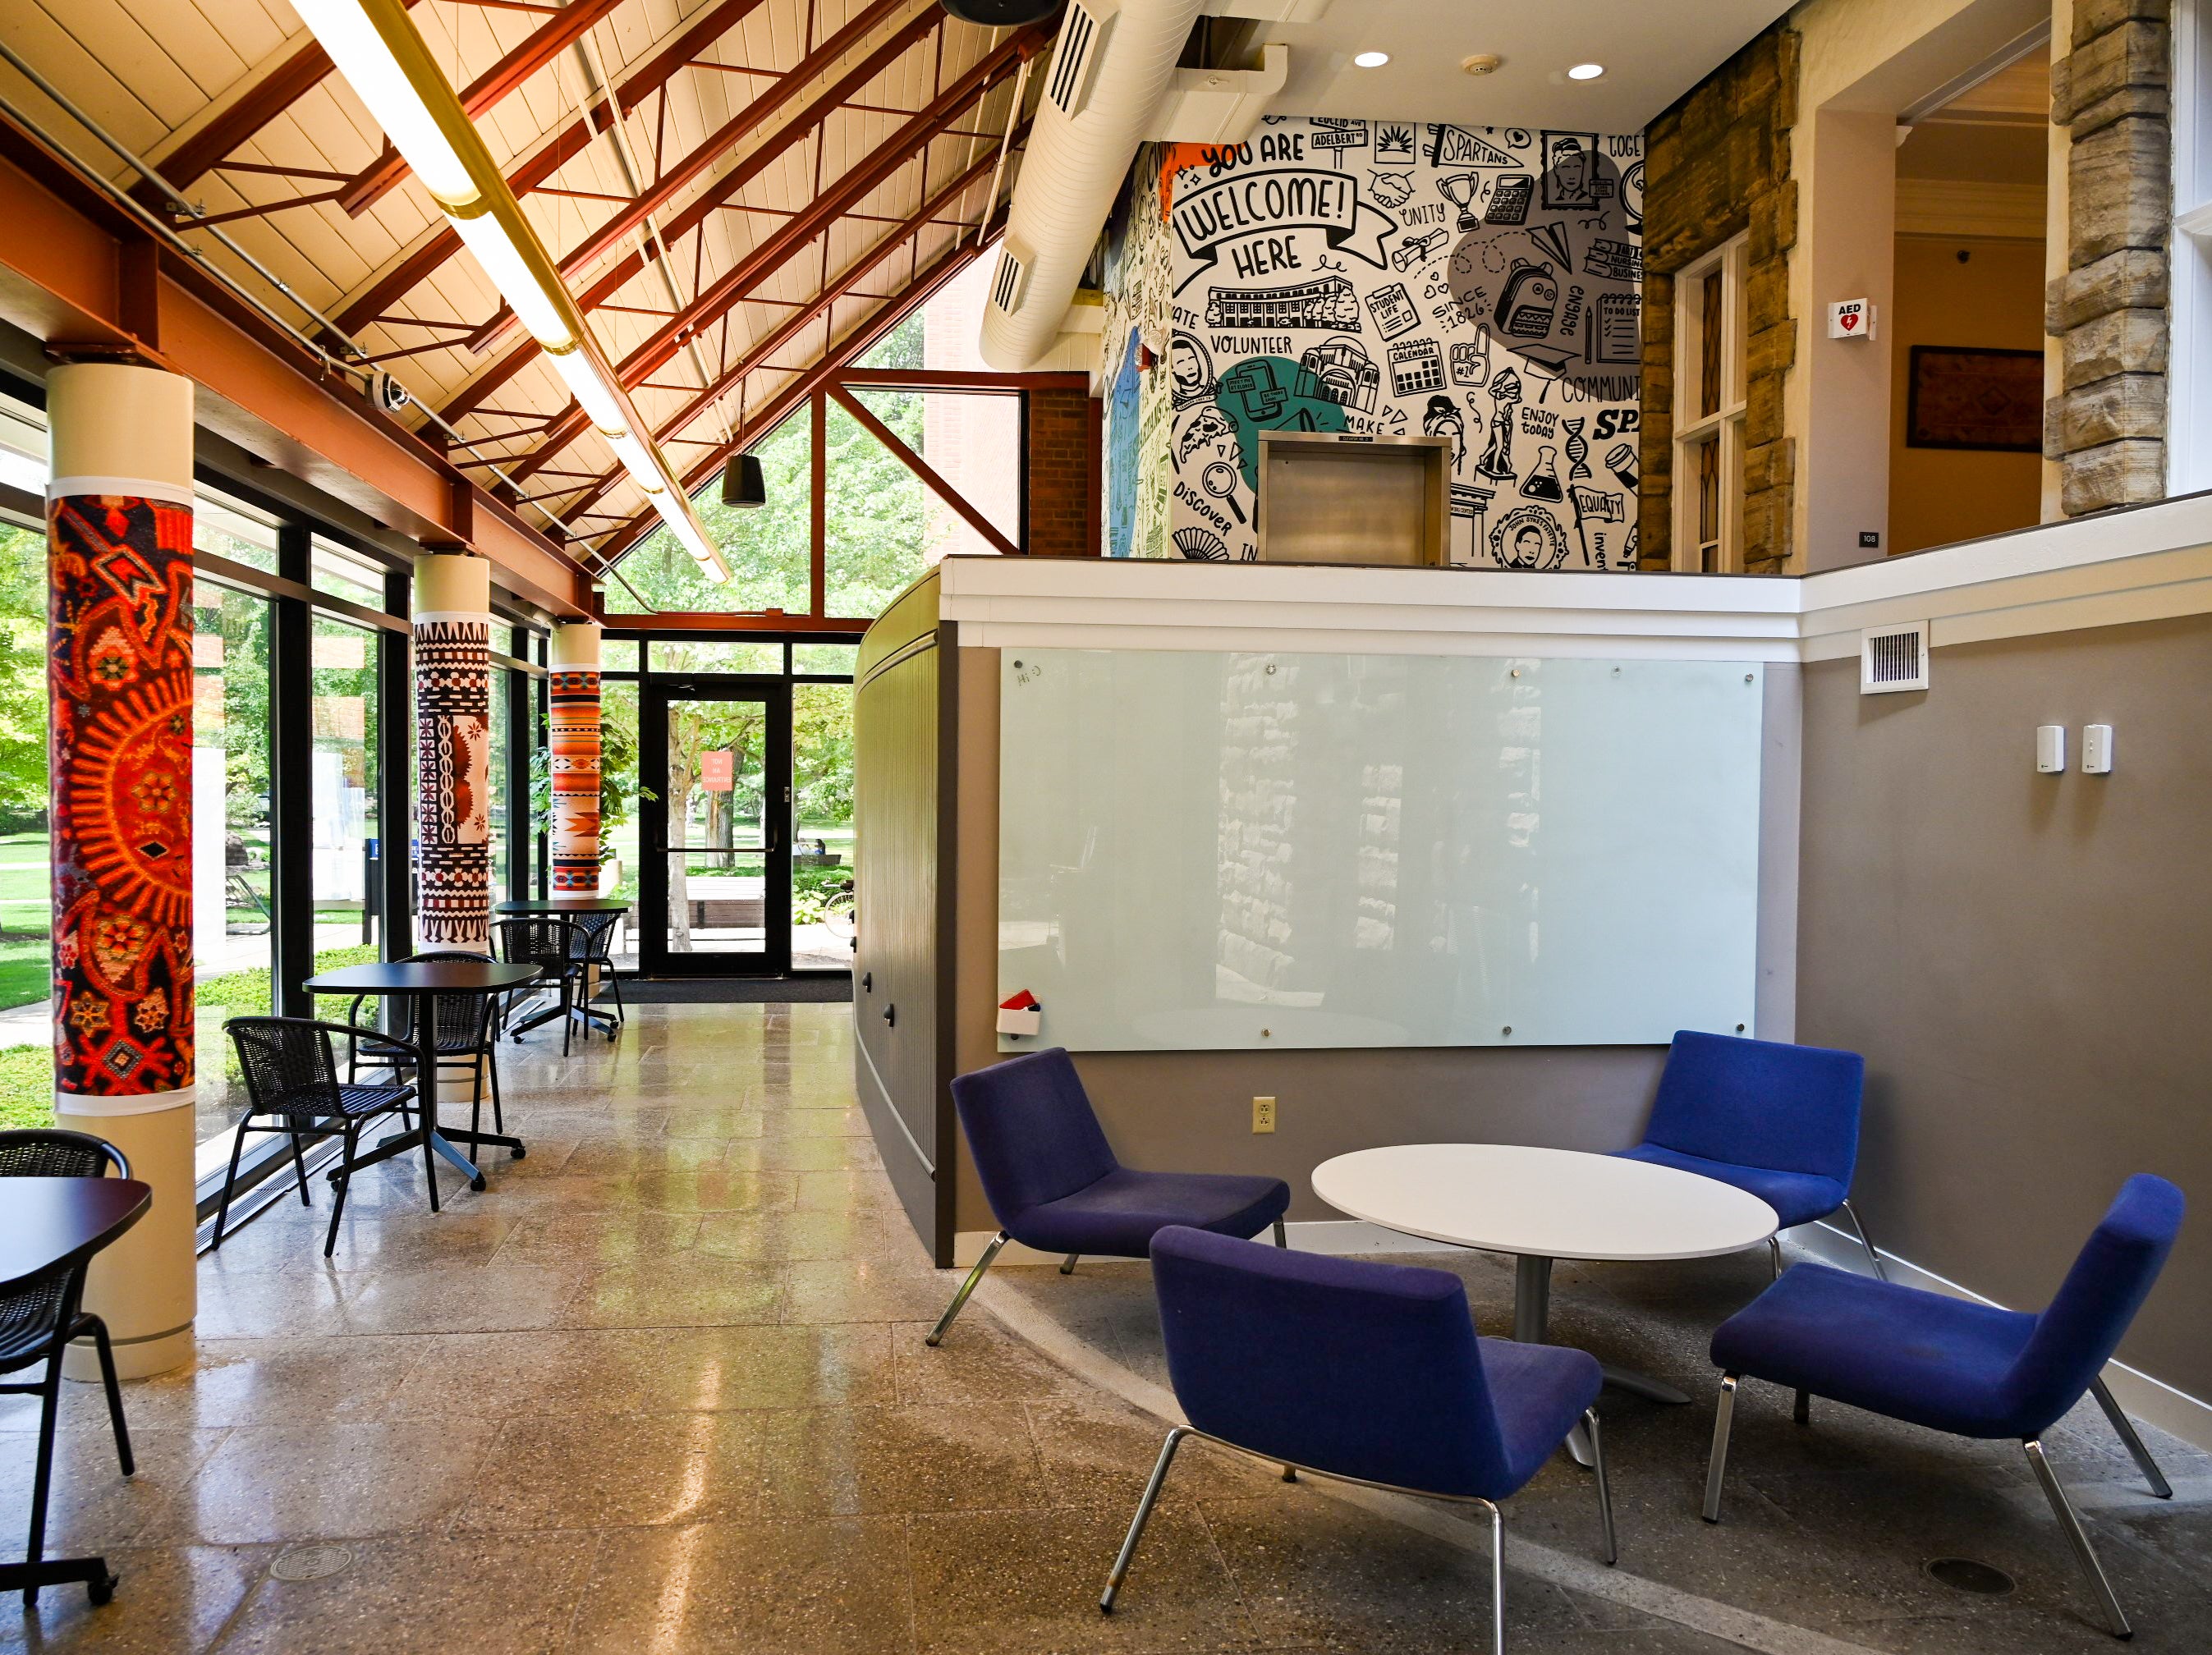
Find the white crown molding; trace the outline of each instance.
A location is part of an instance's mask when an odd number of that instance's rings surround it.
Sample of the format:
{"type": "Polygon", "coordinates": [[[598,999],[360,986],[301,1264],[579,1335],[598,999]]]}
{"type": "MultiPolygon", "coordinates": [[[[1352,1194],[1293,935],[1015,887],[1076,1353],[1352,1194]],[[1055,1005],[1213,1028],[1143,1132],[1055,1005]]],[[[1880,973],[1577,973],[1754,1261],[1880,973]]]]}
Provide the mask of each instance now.
{"type": "Polygon", "coordinates": [[[1531,573],[1493,570],[1196,563],[1176,561],[953,556],[940,564],[940,616],[959,623],[963,646],[1249,650],[1803,662],[1855,657],[1863,627],[1927,619],[1933,648],[2212,612],[2212,495],[2200,495],[2036,527],[1941,549],[1801,577],[1713,576],[1680,573],[1531,573]]]}

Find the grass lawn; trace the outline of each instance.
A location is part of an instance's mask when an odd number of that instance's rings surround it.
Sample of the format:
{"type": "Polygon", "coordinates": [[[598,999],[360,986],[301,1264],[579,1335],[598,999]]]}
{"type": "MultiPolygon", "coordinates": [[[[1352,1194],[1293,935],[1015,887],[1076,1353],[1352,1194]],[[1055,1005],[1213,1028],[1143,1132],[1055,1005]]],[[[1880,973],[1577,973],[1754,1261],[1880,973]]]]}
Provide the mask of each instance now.
{"type": "MultiPolygon", "coordinates": [[[[0,1130],[52,1125],[52,1054],[47,1047],[35,1046],[0,1050],[0,1130]]],[[[202,1035],[200,1058],[205,1064],[211,1046],[220,1038],[220,1021],[229,1016],[267,1015],[270,1009],[270,973],[264,967],[204,979],[198,985],[198,1003],[202,1035]]],[[[319,970],[368,962],[378,957],[375,946],[325,950],[316,959],[319,970]]],[[[346,1002],[335,997],[317,997],[314,1016],[343,1021],[346,1002]]],[[[225,1043],[223,1058],[226,1072],[234,1068],[236,1058],[225,1043]]]]}

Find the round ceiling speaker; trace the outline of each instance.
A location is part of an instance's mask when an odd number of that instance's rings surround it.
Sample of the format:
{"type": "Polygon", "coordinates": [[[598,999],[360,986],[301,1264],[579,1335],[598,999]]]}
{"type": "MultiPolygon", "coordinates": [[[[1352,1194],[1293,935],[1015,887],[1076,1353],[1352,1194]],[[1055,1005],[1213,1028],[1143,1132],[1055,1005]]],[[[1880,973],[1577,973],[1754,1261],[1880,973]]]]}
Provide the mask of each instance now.
{"type": "Polygon", "coordinates": [[[1024,26],[1044,21],[1060,10],[1065,0],[939,0],[945,10],[956,18],[985,27],[1000,27],[1024,26]]]}

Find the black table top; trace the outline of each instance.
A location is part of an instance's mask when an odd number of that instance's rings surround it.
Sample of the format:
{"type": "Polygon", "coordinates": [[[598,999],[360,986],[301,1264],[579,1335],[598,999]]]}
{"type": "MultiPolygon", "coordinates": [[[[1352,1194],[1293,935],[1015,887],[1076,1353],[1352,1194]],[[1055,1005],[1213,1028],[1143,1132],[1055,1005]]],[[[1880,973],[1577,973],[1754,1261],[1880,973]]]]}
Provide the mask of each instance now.
{"type": "Polygon", "coordinates": [[[110,1244],[138,1221],[151,1203],[151,1186],[139,1180],[100,1177],[21,1177],[0,1179],[0,1292],[59,1268],[70,1267],[110,1244]]]}
{"type": "Polygon", "coordinates": [[[618,899],[582,898],[555,899],[507,901],[495,905],[495,912],[504,915],[533,915],[556,916],[566,913],[603,913],[628,912],[634,905],[629,900],[618,899]]]}
{"type": "Polygon", "coordinates": [[[334,969],[309,977],[302,986],[311,993],[393,994],[499,991],[520,986],[537,979],[540,969],[533,964],[495,962],[459,959],[371,963],[334,969]]]}

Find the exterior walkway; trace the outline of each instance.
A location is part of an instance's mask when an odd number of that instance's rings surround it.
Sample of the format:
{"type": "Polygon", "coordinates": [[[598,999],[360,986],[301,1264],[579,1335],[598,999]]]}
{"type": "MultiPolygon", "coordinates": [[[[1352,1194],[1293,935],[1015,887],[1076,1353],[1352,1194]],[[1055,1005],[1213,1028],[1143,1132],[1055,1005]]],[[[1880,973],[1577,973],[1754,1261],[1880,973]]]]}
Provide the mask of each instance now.
{"type": "MultiPolygon", "coordinates": [[[[484,1194],[443,1176],[444,1212],[428,1213],[415,1159],[363,1175],[333,1262],[319,1252],[325,1206],[281,1205],[204,1261],[198,1371],[129,1387],[141,1476],[117,1477],[95,1387],[71,1385],[56,1506],[58,1546],[103,1549],[125,1577],[113,1606],[91,1612],[80,1591],[50,1590],[34,1620],[0,1603],[0,1650],[410,1652],[905,1652],[1477,1650],[1486,1628],[1486,1571],[1449,1514],[1414,1527],[1318,1484],[1289,1488],[1255,1463],[1187,1448],[1114,1618],[1094,1602],[1158,1445],[1158,1339],[1142,1265],[1000,1271],[938,1351],[921,1341],[954,1282],[930,1269],[896,1207],[851,1091],[851,1012],[840,1004],[640,1006],[615,1047],[595,1042],[563,1064],[550,1029],[505,1051],[506,1094],[531,1155],[489,1162],[484,1194]]],[[[1604,1403],[1621,1516],[1622,1566],[1602,1571],[1585,1476],[1560,1458],[1507,1510],[1510,1648],[1577,1655],[1700,1655],[1717,1651],[2103,1651],[2062,1543],[2002,1447],[1966,1447],[1822,1407],[1809,1434],[1754,1386],[1741,1409],[1728,1525],[1711,1531],[1693,1515],[1711,1415],[1701,1330],[1761,1284],[1759,1257],[1668,1272],[1561,1270],[1555,1325],[1698,1391],[1695,1408],[1604,1403]],[[2021,1583],[2011,1599],[1967,1599],[1928,1579],[1922,1562],[1955,1551],[2000,1564],[2021,1583]]],[[[2212,1464],[2160,1440],[2181,1498],[2154,1508],[2111,1439],[2087,1420],[2055,1446],[2149,1650],[2197,1649],[2212,1616],[2212,1464]]],[[[0,1401],[0,1546],[20,1544],[35,1414],[0,1401]]],[[[1505,1314],[1510,1273],[1478,1257],[1463,1261],[1486,1328],[1505,1314]]]]}

